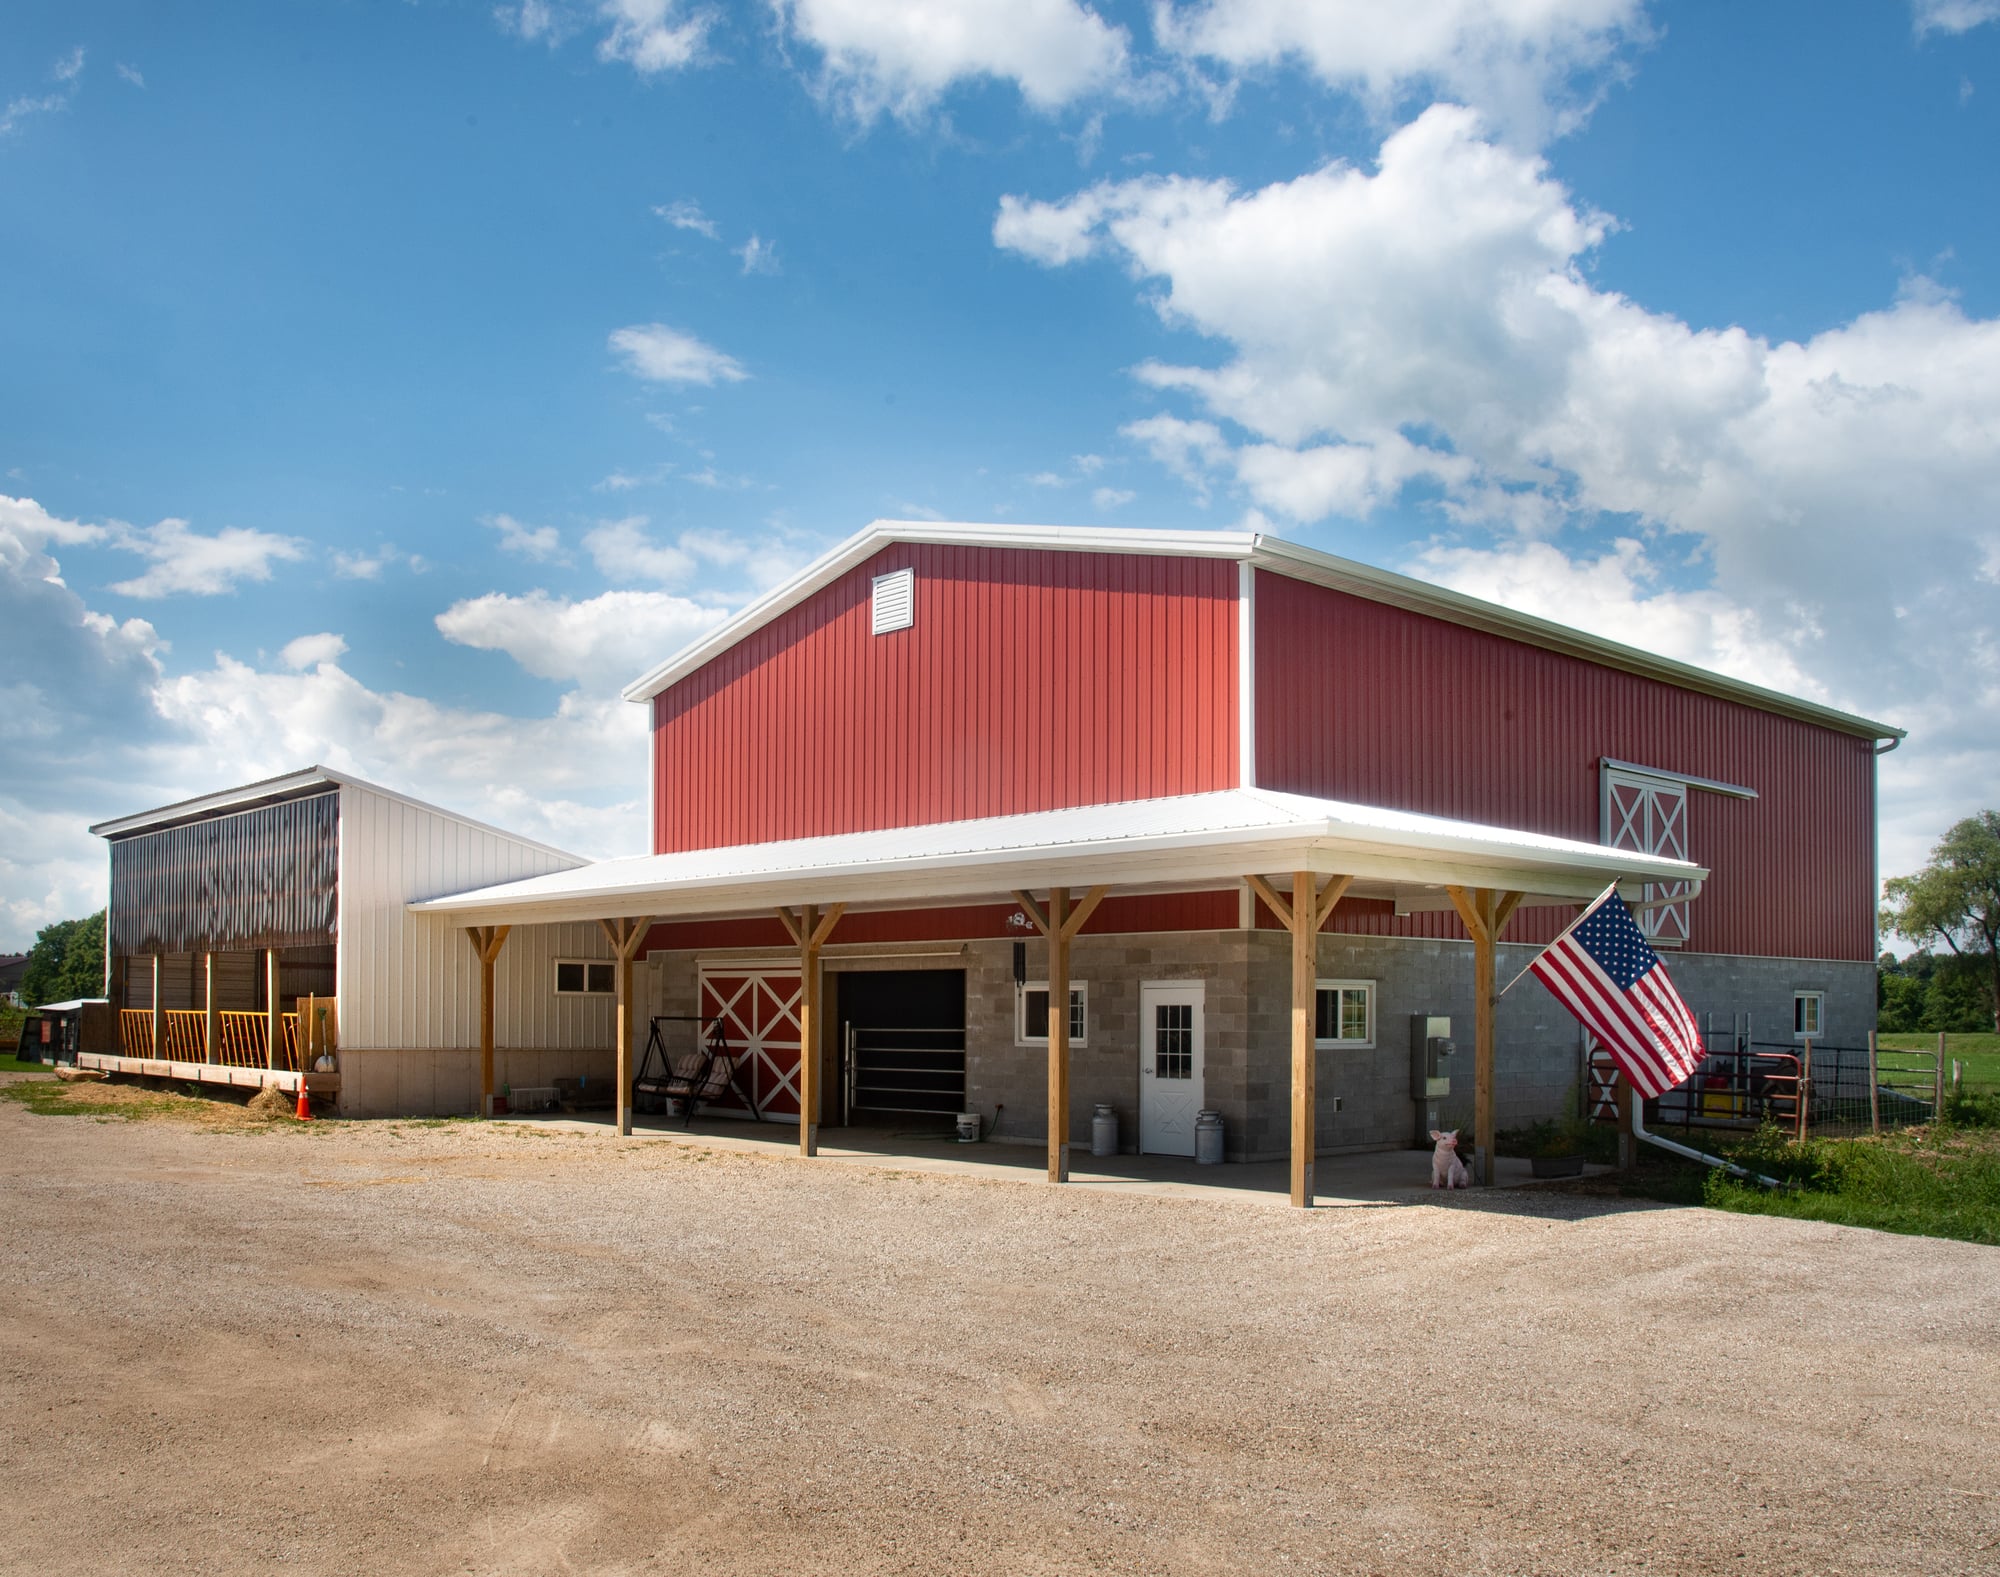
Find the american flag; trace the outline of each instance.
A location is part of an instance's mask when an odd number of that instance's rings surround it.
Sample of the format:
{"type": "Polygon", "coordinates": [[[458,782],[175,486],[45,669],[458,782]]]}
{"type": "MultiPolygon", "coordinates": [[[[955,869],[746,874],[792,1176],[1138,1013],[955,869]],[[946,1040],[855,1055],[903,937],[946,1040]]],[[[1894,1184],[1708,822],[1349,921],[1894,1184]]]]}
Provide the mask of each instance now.
{"type": "Polygon", "coordinates": [[[1649,1100],[1690,1077],[1705,1054],[1696,1020],[1673,985],[1662,962],[1643,936],[1613,884],[1528,968],[1604,1044],[1630,1083],[1649,1100]]]}

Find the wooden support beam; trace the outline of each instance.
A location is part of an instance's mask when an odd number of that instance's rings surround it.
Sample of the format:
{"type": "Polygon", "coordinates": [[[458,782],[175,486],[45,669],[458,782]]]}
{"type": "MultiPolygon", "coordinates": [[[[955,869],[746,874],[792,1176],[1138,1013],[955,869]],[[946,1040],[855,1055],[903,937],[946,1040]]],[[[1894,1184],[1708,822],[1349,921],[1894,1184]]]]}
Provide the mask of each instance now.
{"type": "Polygon", "coordinates": [[[1294,918],[1291,904],[1277,893],[1263,876],[1253,874],[1245,878],[1246,883],[1277,919],[1281,927],[1289,931],[1294,930],[1294,918]]]}
{"type": "Polygon", "coordinates": [[[480,965],[480,1116],[491,1117],[494,1109],[495,1013],[495,963],[511,930],[510,926],[468,927],[466,933],[480,965]]]}
{"type": "Polygon", "coordinates": [[[274,1071],[280,1067],[282,1052],[282,1017],[280,994],[280,968],[278,951],[274,948],[265,950],[267,1052],[267,1068],[274,1071]]]}
{"type": "Polygon", "coordinates": [[[1050,924],[1046,912],[1032,895],[1024,891],[1016,890],[1013,894],[1014,899],[1041,935],[1045,937],[1050,934],[1050,924]]]}
{"type": "Polygon", "coordinates": [[[775,911],[799,950],[801,968],[800,1023],[800,1057],[798,1077],[800,1112],[799,1144],[801,1157],[816,1157],[822,1095],[820,1084],[820,1049],[822,1006],[821,950],[846,911],[846,904],[829,905],[823,912],[813,905],[805,905],[796,913],[785,907],[775,911]]]}
{"type": "Polygon", "coordinates": [[[1314,873],[1303,871],[1294,873],[1290,912],[1292,992],[1291,1035],[1292,1082],[1290,1203],[1297,1208],[1311,1208],[1314,1202],[1316,1149],[1316,1058],[1315,1035],[1317,926],[1310,923],[1317,910],[1314,873]]]}
{"type": "Polygon", "coordinates": [[[1069,894],[1065,886],[1050,889],[1047,916],[1049,946],[1048,979],[1049,988],[1047,1117],[1048,1131],[1047,1176],[1050,1183],[1066,1183],[1069,1175],[1069,1047],[1070,943],[1075,931],[1070,927],[1069,894]]]}
{"type": "Polygon", "coordinates": [[[651,917],[628,917],[615,920],[599,919],[600,926],[613,948],[616,960],[616,1066],[615,1131],[618,1136],[629,1136],[632,1131],[631,1110],[632,1044],[635,1021],[633,1010],[632,974],[633,962],[651,926],[651,917]]]}
{"type": "Polygon", "coordinates": [[[152,1057],[156,1060],[163,1058],[166,1045],[165,1024],[162,990],[163,964],[162,955],[156,951],[152,956],[152,977],[151,1042],[152,1057]]]}
{"type": "Polygon", "coordinates": [[[1472,941],[1474,950],[1475,1060],[1475,1142],[1478,1153],[1477,1183],[1490,1186],[1495,1176],[1496,1055],[1495,1050],[1495,1024],[1498,1001],[1496,975],[1497,946],[1506,925],[1524,894],[1452,885],[1446,890],[1472,941]]]}
{"type": "Polygon", "coordinates": [[[220,1049],[220,1033],[219,1004],[217,999],[216,956],[212,950],[204,953],[204,1062],[211,1065],[217,1062],[220,1049]]]}

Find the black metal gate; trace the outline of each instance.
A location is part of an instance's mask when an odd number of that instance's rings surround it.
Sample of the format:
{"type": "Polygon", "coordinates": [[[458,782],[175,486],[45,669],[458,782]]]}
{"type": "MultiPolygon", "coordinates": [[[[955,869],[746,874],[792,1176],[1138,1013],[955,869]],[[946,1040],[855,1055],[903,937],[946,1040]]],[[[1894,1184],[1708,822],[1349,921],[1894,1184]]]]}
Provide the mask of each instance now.
{"type": "Polygon", "coordinates": [[[842,1073],[844,1121],[873,1114],[922,1114],[950,1116],[964,1109],[966,1085],[965,1029],[961,1028],[873,1028],[849,1024],[844,1026],[842,1073]]]}

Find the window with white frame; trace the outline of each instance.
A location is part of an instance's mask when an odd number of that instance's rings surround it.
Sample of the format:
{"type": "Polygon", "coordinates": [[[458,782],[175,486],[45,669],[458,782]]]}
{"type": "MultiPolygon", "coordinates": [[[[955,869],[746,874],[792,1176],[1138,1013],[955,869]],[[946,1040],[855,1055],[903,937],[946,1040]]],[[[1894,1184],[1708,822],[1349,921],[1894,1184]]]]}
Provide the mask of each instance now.
{"type": "MultiPolygon", "coordinates": [[[[1024,984],[1017,993],[1017,1015],[1016,1040],[1019,1045],[1046,1045],[1049,1037],[1050,992],[1047,982],[1031,982],[1024,984]]],[[[1073,981],[1070,987],[1069,1041],[1072,1046],[1079,1047],[1087,1045],[1087,982],[1073,981]]]]}
{"type": "Polygon", "coordinates": [[[616,965],[610,962],[559,958],[555,963],[555,991],[557,995],[616,995],[616,965]]]}
{"type": "Polygon", "coordinates": [[[1823,1033],[1823,1005],[1824,993],[1817,991],[1802,991],[1794,993],[1794,1038],[1798,1040],[1819,1039],[1823,1033]]]}
{"type": "Polygon", "coordinates": [[[1316,1016],[1315,1045],[1321,1048],[1365,1049],[1373,1047],[1375,1039],[1374,1014],[1375,985],[1374,981],[1322,979],[1316,982],[1316,1016]]]}

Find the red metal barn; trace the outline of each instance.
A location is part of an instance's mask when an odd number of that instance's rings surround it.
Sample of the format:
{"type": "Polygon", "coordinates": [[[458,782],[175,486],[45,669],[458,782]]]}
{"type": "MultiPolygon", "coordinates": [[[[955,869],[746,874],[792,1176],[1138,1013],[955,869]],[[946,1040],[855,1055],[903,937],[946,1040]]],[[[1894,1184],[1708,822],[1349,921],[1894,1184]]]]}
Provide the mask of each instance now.
{"type": "Polygon", "coordinates": [[[652,855],[440,900],[428,907],[460,923],[618,915],[634,922],[632,1012],[717,1021],[755,1069],[750,1103],[801,1125],[913,1121],[975,1111],[1001,1136],[1049,1143],[1053,1172],[1101,1105],[1117,1113],[1126,1148],[1191,1153],[1197,1111],[1220,1113],[1231,1157],[1293,1156],[1295,1196],[1315,1152],[1405,1144],[1431,1119],[1490,1127],[1557,1110],[1581,1079],[1579,1031],[1538,985],[1513,989],[1483,1026],[1468,928],[1513,913],[1486,964],[1506,981],[1608,881],[1620,881],[1694,1009],[1764,1042],[1862,1041],[1874,1021],[1875,755],[1897,730],[1262,535],[886,523],[867,530],[626,691],[652,709],[652,855]],[[1412,1094],[1412,1016],[1450,1016],[1461,1051],[1442,1096],[1412,1094]],[[1474,1041],[1490,1047],[1490,1076],[1475,1077],[1474,1041]]]}

